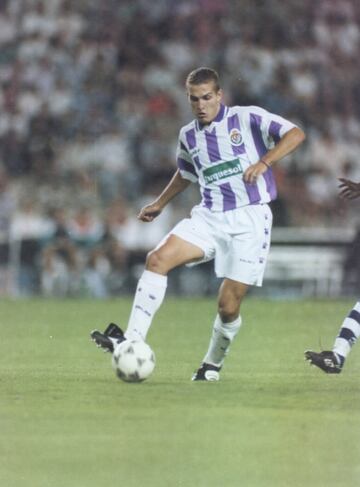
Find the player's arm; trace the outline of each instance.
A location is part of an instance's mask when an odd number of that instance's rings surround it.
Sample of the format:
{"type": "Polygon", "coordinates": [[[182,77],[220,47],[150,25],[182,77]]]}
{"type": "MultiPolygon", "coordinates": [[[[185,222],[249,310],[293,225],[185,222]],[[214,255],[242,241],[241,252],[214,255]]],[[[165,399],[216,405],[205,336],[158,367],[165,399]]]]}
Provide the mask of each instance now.
{"type": "Polygon", "coordinates": [[[191,183],[189,180],[183,178],[180,173],[179,169],[178,169],[168,184],[157,198],[151,203],[142,208],[139,213],[138,216],[139,219],[144,222],[150,222],[154,220],[161,212],[166,205],[178,194],[185,190],[191,183]]]}
{"type": "Polygon", "coordinates": [[[261,159],[256,163],[247,168],[244,174],[244,180],[248,183],[255,183],[258,176],[262,174],[275,163],[295,150],[305,139],[305,134],[299,127],[294,127],[287,132],[274,147],[261,157],[261,159]]]}
{"type": "Polygon", "coordinates": [[[343,178],[339,178],[340,184],[339,183],[340,193],[340,197],[351,200],[360,197],[360,183],[356,183],[350,180],[343,178]]]}

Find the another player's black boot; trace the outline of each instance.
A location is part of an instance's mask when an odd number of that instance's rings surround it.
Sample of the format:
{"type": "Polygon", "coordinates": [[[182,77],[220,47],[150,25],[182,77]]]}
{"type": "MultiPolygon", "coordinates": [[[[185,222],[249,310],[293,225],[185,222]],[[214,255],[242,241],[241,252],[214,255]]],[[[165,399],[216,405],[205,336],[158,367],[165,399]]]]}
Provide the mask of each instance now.
{"type": "Polygon", "coordinates": [[[305,360],[309,361],[311,364],[316,366],[325,372],[329,374],[338,374],[342,371],[343,362],[334,352],[330,351],[323,351],[319,353],[310,350],[306,350],[304,354],[305,356],[305,360]]]}
{"type": "Polygon", "coordinates": [[[125,340],[124,333],[119,327],[119,326],[111,322],[103,333],[97,330],[93,330],[90,335],[92,340],[95,342],[98,348],[102,348],[104,351],[113,353],[114,349],[114,345],[118,344],[125,340]]]}
{"type": "Polygon", "coordinates": [[[221,368],[222,367],[218,367],[211,364],[203,363],[200,368],[196,371],[192,377],[192,381],[219,381],[220,377],[219,372],[221,368]]]}

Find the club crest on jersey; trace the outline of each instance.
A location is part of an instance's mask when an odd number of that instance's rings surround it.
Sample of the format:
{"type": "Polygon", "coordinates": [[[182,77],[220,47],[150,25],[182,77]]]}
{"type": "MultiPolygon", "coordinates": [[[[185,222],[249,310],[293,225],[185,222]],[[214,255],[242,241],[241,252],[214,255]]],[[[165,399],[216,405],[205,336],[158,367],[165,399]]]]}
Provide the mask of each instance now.
{"type": "Polygon", "coordinates": [[[241,145],[242,141],[242,136],[240,132],[237,128],[233,128],[230,132],[230,139],[232,144],[236,146],[237,146],[241,145]]]}

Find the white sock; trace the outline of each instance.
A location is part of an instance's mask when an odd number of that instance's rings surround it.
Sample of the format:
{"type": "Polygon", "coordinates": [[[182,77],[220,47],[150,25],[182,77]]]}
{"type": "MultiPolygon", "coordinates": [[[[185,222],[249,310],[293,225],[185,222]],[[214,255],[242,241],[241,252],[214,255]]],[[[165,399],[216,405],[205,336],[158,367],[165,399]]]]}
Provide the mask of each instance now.
{"type": "Polygon", "coordinates": [[[127,329],[125,333],[125,338],[133,340],[140,340],[145,341],[146,337],[154,316],[156,312],[162,304],[166,292],[167,284],[167,276],[158,274],[151,271],[145,270],[139,280],[137,287],[129,320],[127,329]]]}
{"type": "Polygon", "coordinates": [[[204,358],[203,362],[211,364],[220,367],[223,363],[226,356],[229,350],[230,345],[240,328],[242,321],[240,316],[234,321],[230,323],[223,323],[219,315],[217,315],[214,322],[213,330],[208,350],[204,358]]]}
{"type": "Polygon", "coordinates": [[[334,352],[344,358],[349,354],[352,347],[360,336],[360,301],[356,303],[356,304],[344,320],[340,329],[337,337],[334,344],[333,351],[334,352]]]}

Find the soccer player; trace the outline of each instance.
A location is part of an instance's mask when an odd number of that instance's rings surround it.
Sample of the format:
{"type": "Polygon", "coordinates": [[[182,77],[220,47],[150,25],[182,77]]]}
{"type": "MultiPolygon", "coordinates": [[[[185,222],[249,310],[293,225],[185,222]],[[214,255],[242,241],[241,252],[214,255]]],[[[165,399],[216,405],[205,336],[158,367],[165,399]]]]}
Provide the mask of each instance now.
{"type": "Polygon", "coordinates": [[[223,278],[218,295],[218,312],[215,319],[208,349],[201,365],[192,378],[196,381],[216,381],[228,350],[241,325],[240,306],[249,286],[261,286],[270,243],[272,216],[268,203],[276,197],[276,188],[272,168],[273,164],[296,149],[305,139],[304,131],[289,121],[256,106],[227,106],[222,103],[222,93],[217,72],[209,68],[201,67],[191,72],[186,78],[186,91],[195,119],[180,130],[177,152],[177,170],[167,186],[153,202],[141,209],[138,218],[144,222],[151,222],[175,196],[186,189],[191,182],[199,184],[202,202],[192,209],[191,216],[180,221],[147,257],[144,271],[139,280],[125,335],[117,325],[110,324],[103,334],[95,329],[90,335],[98,346],[112,351],[116,342],[124,339],[145,340],[155,313],[162,303],[166,292],[168,271],[185,264],[195,265],[213,259],[216,276],[223,278]]]}
{"type": "MultiPolygon", "coordinates": [[[[352,347],[360,336],[360,301],[358,301],[344,320],[334,343],[333,349],[330,351],[315,352],[310,350],[305,351],[305,358],[309,363],[318,367],[328,374],[339,374],[352,347]]],[[[344,178],[339,178],[340,197],[351,200],[360,197],[360,184],[344,178]]]]}

